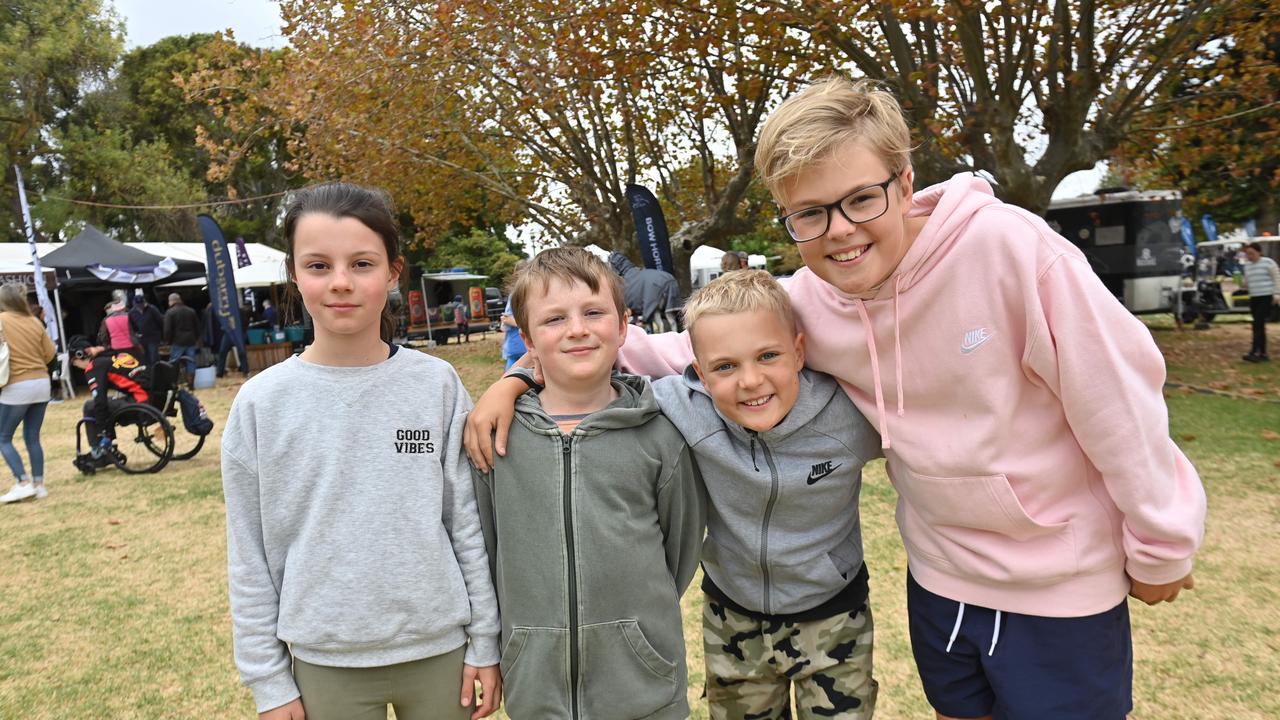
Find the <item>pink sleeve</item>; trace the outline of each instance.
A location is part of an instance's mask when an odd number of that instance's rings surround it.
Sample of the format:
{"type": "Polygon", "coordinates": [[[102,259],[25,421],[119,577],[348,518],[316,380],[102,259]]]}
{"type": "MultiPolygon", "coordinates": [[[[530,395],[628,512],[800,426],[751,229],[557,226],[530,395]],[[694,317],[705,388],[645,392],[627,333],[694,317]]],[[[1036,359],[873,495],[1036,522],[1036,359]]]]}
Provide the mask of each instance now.
{"type": "Polygon", "coordinates": [[[1116,301],[1083,259],[1064,255],[1053,262],[1038,281],[1038,295],[1043,315],[1039,334],[1028,341],[1028,365],[1060,399],[1068,421],[1079,444],[1103,478],[1106,490],[1124,516],[1122,531],[1127,573],[1132,577],[1148,584],[1166,584],[1191,573],[1192,558],[1203,538],[1206,504],[1205,492],[1195,468],[1170,438],[1167,407],[1163,394],[1165,363],[1147,328],[1116,301]]]}
{"type": "Polygon", "coordinates": [[[629,325],[625,341],[619,352],[617,366],[622,371],[638,375],[645,375],[655,378],[681,374],[694,358],[687,332],[649,335],[638,325],[629,325]]]}

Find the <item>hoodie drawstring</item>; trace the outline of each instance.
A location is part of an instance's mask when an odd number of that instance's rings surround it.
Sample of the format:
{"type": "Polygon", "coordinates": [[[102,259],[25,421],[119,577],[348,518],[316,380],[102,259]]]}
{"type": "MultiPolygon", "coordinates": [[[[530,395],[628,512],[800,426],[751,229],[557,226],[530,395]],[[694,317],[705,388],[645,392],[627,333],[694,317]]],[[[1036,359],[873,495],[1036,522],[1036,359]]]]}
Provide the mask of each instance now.
{"type": "Polygon", "coordinates": [[[885,410],[874,330],[866,312],[863,300],[855,298],[854,303],[864,327],[866,334],[871,363],[878,420],[878,428],[882,441],[882,449],[889,449],[891,446],[885,414],[885,410]]]}
{"type": "Polygon", "coordinates": [[[995,621],[990,648],[987,656],[992,656],[997,644],[1000,633],[1002,614],[1000,610],[996,610],[995,617],[995,621]]]}
{"type": "Polygon", "coordinates": [[[895,373],[897,385],[897,415],[900,417],[904,416],[904,384],[902,366],[902,354],[900,342],[900,326],[898,308],[898,300],[900,292],[900,283],[902,276],[895,276],[894,285],[893,307],[894,313],[895,365],[895,373]]]}
{"type": "Polygon", "coordinates": [[[953,644],[961,627],[965,608],[965,603],[961,602],[959,604],[958,611],[953,628],[946,647],[946,653],[950,653],[953,644]]]}
{"type": "MultiPolygon", "coordinates": [[[[960,602],[958,608],[957,615],[945,651],[946,653],[950,653],[954,642],[957,637],[961,627],[965,611],[965,603],[960,602]]],[[[987,656],[992,656],[997,645],[1001,629],[1002,611],[995,609],[994,627],[991,642],[987,656]]]]}

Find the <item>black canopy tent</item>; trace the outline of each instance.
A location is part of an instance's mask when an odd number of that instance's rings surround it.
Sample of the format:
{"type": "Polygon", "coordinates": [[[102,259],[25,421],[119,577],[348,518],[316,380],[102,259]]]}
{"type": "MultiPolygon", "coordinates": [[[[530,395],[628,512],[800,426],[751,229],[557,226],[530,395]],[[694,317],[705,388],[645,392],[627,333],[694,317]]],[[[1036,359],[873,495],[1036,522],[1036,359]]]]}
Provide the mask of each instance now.
{"type": "Polygon", "coordinates": [[[159,282],[171,282],[206,276],[205,266],[197,261],[163,258],[109,238],[92,225],[86,225],[85,229],[72,240],[41,258],[42,266],[55,269],[59,286],[67,289],[86,290],[109,290],[123,286],[149,286],[159,282]]]}
{"type": "Polygon", "coordinates": [[[41,257],[42,267],[54,269],[59,289],[68,304],[67,326],[72,333],[94,334],[104,313],[102,308],[113,289],[128,287],[150,287],[159,284],[206,276],[205,267],[201,262],[160,257],[109,238],[94,226],[86,225],[85,229],[69,242],[41,257]]]}

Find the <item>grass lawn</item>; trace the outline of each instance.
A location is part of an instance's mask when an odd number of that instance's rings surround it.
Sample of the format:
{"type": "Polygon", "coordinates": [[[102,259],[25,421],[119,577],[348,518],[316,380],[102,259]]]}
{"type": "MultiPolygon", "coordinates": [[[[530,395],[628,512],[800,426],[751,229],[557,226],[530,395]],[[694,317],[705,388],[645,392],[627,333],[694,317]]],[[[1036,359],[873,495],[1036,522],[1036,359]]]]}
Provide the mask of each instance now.
{"type": "MultiPolygon", "coordinates": [[[[136,477],[108,471],[86,479],[72,468],[74,423],[81,409],[79,401],[50,406],[44,430],[49,499],[0,507],[0,534],[7,548],[0,592],[0,718],[252,718],[250,694],[239,685],[232,658],[226,585],[224,517],[218,463],[218,429],[197,459],[171,464],[159,475],[136,477]]],[[[1167,391],[1173,436],[1198,467],[1211,500],[1208,533],[1196,567],[1197,588],[1174,604],[1156,608],[1133,604],[1136,718],[1257,719],[1280,717],[1280,452],[1280,363],[1247,366],[1238,359],[1248,346],[1248,325],[1217,322],[1211,330],[1178,332],[1156,319],[1152,330],[1169,359],[1171,382],[1186,386],[1167,391]]],[[[878,718],[933,718],[919,687],[908,645],[904,605],[905,557],[892,520],[895,497],[879,462],[868,468],[863,496],[864,529],[877,627],[876,674],[881,684],[878,718]]],[[[498,340],[490,338],[432,351],[455,364],[474,396],[501,372],[498,340]]],[[[701,701],[700,594],[693,590],[684,597],[694,717],[706,717],[701,701]]],[[[200,396],[220,427],[240,382],[225,379],[200,396]]],[[[1280,328],[1270,328],[1279,343],[1280,328]]]]}

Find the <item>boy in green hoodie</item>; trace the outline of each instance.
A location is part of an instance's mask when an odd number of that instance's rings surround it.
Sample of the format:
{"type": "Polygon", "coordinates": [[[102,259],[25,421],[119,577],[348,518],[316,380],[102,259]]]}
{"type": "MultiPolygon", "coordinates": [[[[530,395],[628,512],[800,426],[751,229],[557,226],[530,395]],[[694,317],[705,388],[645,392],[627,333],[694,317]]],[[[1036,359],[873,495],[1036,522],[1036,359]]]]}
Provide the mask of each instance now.
{"type": "Polygon", "coordinates": [[[524,718],[686,718],[689,713],[684,645],[679,600],[697,570],[706,513],[696,470],[681,435],[661,413],[646,379],[610,374],[628,328],[619,279],[598,259],[580,248],[552,248],[541,253],[517,274],[511,293],[521,336],[544,370],[545,387],[519,397],[506,453],[487,474],[475,473],[476,495],[502,616],[502,669],[508,714],[516,720],[524,718]]]}

